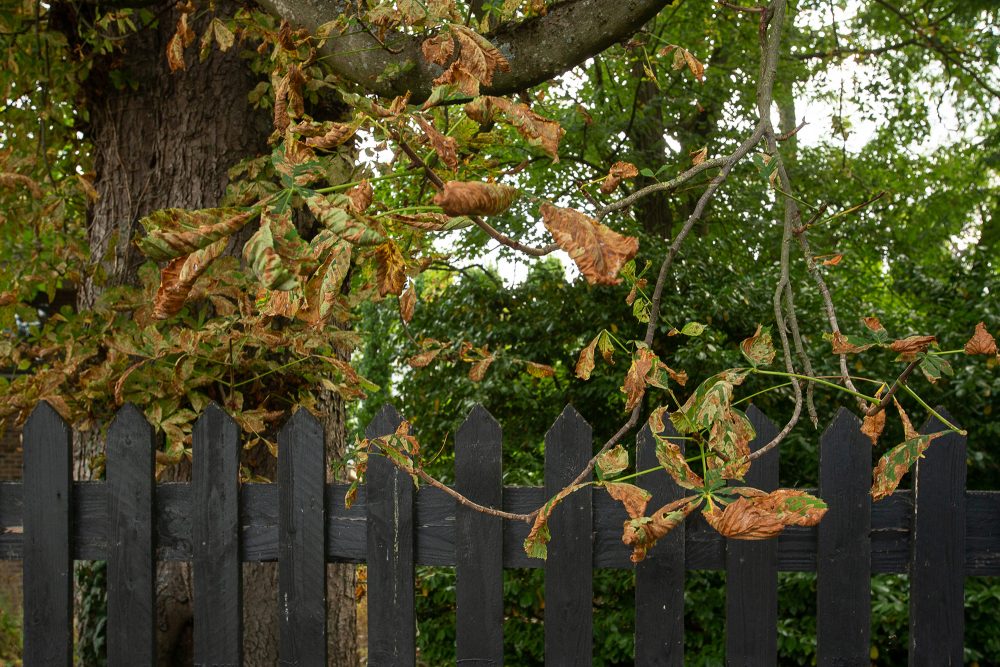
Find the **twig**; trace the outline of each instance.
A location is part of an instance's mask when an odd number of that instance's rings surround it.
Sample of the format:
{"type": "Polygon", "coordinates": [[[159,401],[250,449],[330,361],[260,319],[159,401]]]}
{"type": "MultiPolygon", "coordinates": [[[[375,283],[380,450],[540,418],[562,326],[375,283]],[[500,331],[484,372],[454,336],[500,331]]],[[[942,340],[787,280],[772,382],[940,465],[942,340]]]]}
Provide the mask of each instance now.
{"type": "Polygon", "coordinates": [[[528,514],[512,513],[479,504],[471,500],[447,485],[441,482],[433,477],[421,468],[411,468],[409,472],[415,474],[428,484],[444,492],[455,499],[458,503],[464,506],[487,515],[518,521],[531,522],[538,511],[528,514]]]}
{"type": "Polygon", "coordinates": [[[626,208],[645,196],[661,191],[672,191],[685,183],[698,174],[707,169],[723,166],[733,155],[728,155],[703,162],[689,169],[673,179],[666,181],[649,185],[619,200],[608,205],[597,212],[595,217],[599,222],[610,213],[626,208]]]}
{"type": "Polygon", "coordinates": [[[909,377],[912,373],[921,363],[921,359],[914,359],[908,365],[895,381],[888,391],[881,399],[879,403],[868,408],[864,413],[865,416],[872,416],[885,409],[894,396],[906,383],[909,377]]]}

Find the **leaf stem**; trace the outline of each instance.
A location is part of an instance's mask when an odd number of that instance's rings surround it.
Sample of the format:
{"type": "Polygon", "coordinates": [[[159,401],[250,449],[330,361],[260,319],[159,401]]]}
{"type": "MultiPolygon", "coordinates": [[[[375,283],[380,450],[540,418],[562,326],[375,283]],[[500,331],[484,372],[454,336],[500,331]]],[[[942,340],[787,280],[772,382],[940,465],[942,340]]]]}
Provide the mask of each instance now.
{"type": "Polygon", "coordinates": [[[792,377],[817,383],[849,394],[874,404],[878,403],[879,399],[869,396],[834,383],[811,376],[785,372],[783,371],[771,371],[755,368],[754,372],[767,375],[786,377],[792,377]]]}
{"type": "Polygon", "coordinates": [[[907,385],[903,384],[902,388],[908,393],[925,409],[932,415],[953,432],[963,436],[967,435],[967,431],[956,426],[927,404],[920,396],[907,385]]]}

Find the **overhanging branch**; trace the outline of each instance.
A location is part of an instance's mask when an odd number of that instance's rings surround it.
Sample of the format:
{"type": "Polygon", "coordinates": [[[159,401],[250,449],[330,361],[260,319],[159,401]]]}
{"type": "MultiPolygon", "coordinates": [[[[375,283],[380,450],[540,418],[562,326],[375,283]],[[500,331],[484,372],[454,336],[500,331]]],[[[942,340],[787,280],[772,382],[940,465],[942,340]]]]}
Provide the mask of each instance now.
{"type": "MultiPolygon", "coordinates": [[[[526,89],[557,76],[633,34],[673,0],[567,0],[549,7],[547,15],[512,24],[503,24],[487,36],[511,63],[510,73],[497,72],[492,86],[483,90],[489,94],[504,95],[526,89]]],[[[355,33],[329,39],[324,50],[324,62],[336,73],[376,94],[389,97],[411,92],[411,101],[420,102],[430,94],[433,79],[442,74],[442,68],[426,61],[419,48],[426,36],[389,33],[384,40],[393,52],[384,48],[369,34],[355,33]],[[388,67],[397,67],[407,63],[413,64],[406,71],[384,77],[388,67]]],[[[343,4],[330,0],[258,0],[263,8],[293,25],[314,32],[323,24],[336,18],[343,4]]]]}

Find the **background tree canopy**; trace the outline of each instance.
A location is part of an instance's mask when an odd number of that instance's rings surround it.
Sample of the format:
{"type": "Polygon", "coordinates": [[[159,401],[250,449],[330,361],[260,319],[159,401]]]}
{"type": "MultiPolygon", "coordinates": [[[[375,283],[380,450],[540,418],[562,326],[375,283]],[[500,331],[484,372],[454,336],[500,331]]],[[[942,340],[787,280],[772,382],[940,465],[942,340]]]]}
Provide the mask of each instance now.
{"type": "MultiPolygon", "coordinates": [[[[748,398],[788,428],[781,443],[783,485],[815,486],[816,430],[839,406],[885,414],[843,388],[876,400],[894,394],[919,427],[930,406],[944,405],[970,436],[970,488],[997,487],[999,462],[987,444],[996,439],[997,351],[980,337],[982,357],[963,354],[980,321],[987,338],[1000,322],[997,193],[1000,20],[991,1],[778,0],[759,6],[677,0],[526,2],[305,2],[23,1],[0,6],[3,67],[0,77],[0,313],[0,425],[16,425],[43,398],[77,426],[78,476],[102,474],[101,431],[119,404],[133,400],[163,434],[160,474],[185,475],[194,418],[210,400],[226,406],[247,434],[246,480],[272,474],[276,427],[295,404],[322,415],[333,456],[359,458],[346,444],[386,399],[396,403],[429,453],[419,469],[448,482],[450,436],[474,403],[481,402],[504,424],[509,484],[538,482],[544,432],[563,405],[573,403],[595,427],[595,451],[629,441],[656,406],[692,416],[721,371],[747,369],[723,413],[738,425],[737,401],[748,398]]],[[[609,576],[597,601],[605,663],[628,663],[628,621],[612,602],[625,581],[609,576]]],[[[343,570],[332,583],[343,602],[331,639],[339,665],[353,662],[353,571],[343,570]]],[[[702,585],[689,634],[708,665],[721,653],[709,613],[718,591],[702,585]]],[[[905,607],[886,602],[875,634],[887,665],[904,646],[905,607]]],[[[742,454],[738,427],[722,429],[733,450],[723,450],[707,422],[691,433],[718,472],[742,454]]],[[[512,610],[511,661],[525,665],[540,655],[529,614],[512,610]]],[[[185,615],[165,608],[164,661],[183,655],[185,615]]],[[[873,466],[892,445],[921,448],[892,416],[873,455],[873,466]]],[[[997,658],[1000,648],[972,617],[968,659],[997,658]]],[[[509,597],[538,608],[538,581],[511,574],[509,597]]],[[[795,662],[810,656],[808,634],[788,627],[781,648],[795,662]]],[[[789,578],[783,605],[795,616],[808,595],[809,578],[789,578]]],[[[428,661],[450,642],[432,618],[420,634],[428,661]]],[[[448,605],[446,573],[427,572],[427,603],[448,605]]],[[[275,639],[264,630],[251,660],[268,665],[275,639]]],[[[975,582],[967,601],[998,595],[991,582],[975,582]]],[[[884,602],[906,589],[886,578],[884,602]]],[[[176,579],[164,573],[160,598],[176,579]]]]}

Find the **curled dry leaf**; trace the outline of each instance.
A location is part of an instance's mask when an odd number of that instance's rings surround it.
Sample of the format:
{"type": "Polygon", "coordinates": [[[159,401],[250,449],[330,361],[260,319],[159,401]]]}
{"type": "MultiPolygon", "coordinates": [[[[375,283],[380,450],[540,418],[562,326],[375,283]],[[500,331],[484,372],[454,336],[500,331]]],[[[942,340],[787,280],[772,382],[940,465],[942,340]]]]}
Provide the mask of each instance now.
{"type": "MultiPolygon", "coordinates": [[[[0,188],[13,188],[19,186],[27,188],[35,199],[41,199],[43,195],[41,189],[33,179],[25,175],[12,172],[0,172],[0,188]]],[[[91,190],[94,196],[92,200],[96,200],[97,193],[90,182],[81,176],[77,176],[89,199],[91,190]],[[86,187],[89,186],[89,191],[86,187]]]]}
{"type": "Polygon", "coordinates": [[[552,158],[554,162],[558,162],[558,149],[560,141],[565,132],[557,122],[543,117],[533,111],[525,104],[514,102],[505,98],[489,96],[481,96],[466,105],[465,112],[469,118],[483,125],[487,125],[492,122],[498,114],[518,131],[530,145],[539,147],[552,158]]]}
{"type": "Polygon", "coordinates": [[[526,363],[526,369],[529,375],[540,379],[554,376],[556,370],[551,366],[530,361],[526,362],[526,363]]]}
{"type": "Polygon", "coordinates": [[[689,496],[672,502],[654,511],[650,517],[638,517],[625,521],[622,539],[624,544],[633,548],[631,558],[632,562],[637,563],[643,560],[648,552],[658,541],[676,527],[701,504],[701,499],[696,496],[689,496]]]}
{"type": "Polygon", "coordinates": [[[910,361],[916,358],[916,354],[927,350],[931,344],[936,342],[936,336],[929,335],[925,336],[912,336],[892,342],[889,347],[892,351],[898,352],[904,360],[910,361]]]}
{"type": "Polygon", "coordinates": [[[633,519],[639,518],[645,514],[647,505],[652,496],[649,492],[632,484],[624,483],[607,482],[603,484],[608,493],[613,499],[622,503],[629,516],[633,519]]]}
{"type": "Polygon", "coordinates": [[[423,351],[409,358],[407,362],[411,367],[416,369],[425,367],[431,363],[442,351],[446,347],[443,343],[431,338],[424,338],[421,343],[423,351]]]}
{"type": "Polygon", "coordinates": [[[581,351],[575,369],[576,378],[588,381],[595,366],[595,353],[598,342],[604,332],[602,331],[581,351]]]}
{"type": "Polygon", "coordinates": [[[619,388],[627,396],[625,411],[631,411],[642,400],[646,387],[646,378],[657,359],[651,349],[644,345],[640,345],[633,357],[632,363],[626,375],[623,386],[619,388]]]}
{"type": "Polygon", "coordinates": [[[444,189],[435,196],[433,203],[442,207],[445,213],[451,216],[474,215],[494,215],[500,213],[509,208],[518,194],[518,190],[510,186],[492,183],[457,181],[450,181],[445,183],[444,189]]]}
{"type": "MultiPolygon", "coordinates": [[[[659,463],[678,485],[685,488],[694,489],[702,488],[704,484],[703,479],[693,471],[687,463],[684,454],[678,445],[672,442],[666,437],[662,435],[662,418],[660,418],[660,430],[654,432],[654,438],[656,445],[656,458],[659,463]]],[[[654,418],[651,414],[650,423],[652,428],[654,418]]]]}
{"type": "Polygon", "coordinates": [[[459,60],[480,83],[488,86],[492,84],[494,71],[510,72],[510,64],[502,54],[491,42],[481,35],[465,26],[452,24],[451,29],[461,48],[459,60]]]}
{"type": "Polygon", "coordinates": [[[762,509],[773,514],[785,526],[810,526],[817,525],[825,514],[828,508],[825,502],[801,490],[789,489],[780,489],[775,491],[751,498],[750,502],[762,509]]]}
{"type": "Polygon", "coordinates": [[[863,318],[862,317],[862,321],[866,328],[873,332],[882,332],[886,331],[884,327],[880,321],[877,317],[872,316],[863,318]]]}
{"type": "Polygon", "coordinates": [[[545,225],[559,246],[568,253],[590,284],[619,284],[622,280],[616,276],[624,264],[638,253],[638,242],[637,238],[621,235],[586,215],[573,209],[557,207],[545,202],[540,208],[545,225]]]}
{"type": "Polygon", "coordinates": [[[984,323],[981,322],[976,325],[975,333],[965,345],[964,348],[965,353],[971,355],[997,355],[998,348],[995,339],[987,330],[984,323]]]}
{"type": "Polygon", "coordinates": [[[749,444],[756,434],[752,424],[744,413],[729,406],[721,416],[712,422],[709,433],[708,446],[714,454],[709,460],[709,467],[713,469],[721,467],[721,475],[723,479],[742,479],[750,466],[748,458],[750,454],[749,444]]]}
{"type": "Polygon", "coordinates": [[[911,421],[902,406],[894,396],[893,398],[893,402],[900,416],[900,417],[904,432],[904,439],[909,440],[919,437],[919,433],[913,426],[911,421]]]}
{"type": "Polygon", "coordinates": [[[223,251],[229,239],[223,238],[202,249],[185,256],[174,259],[162,269],[160,284],[154,298],[152,315],[154,319],[166,319],[180,311],[197,279],[223,251]]]}
{"type": "Polygon", "coordinates": [[[181,13],[177,23],[175,33],[167,43],[166,54],[169,70],[173,72],[186,69],[186,64],[184,58],[184,49],[192,44],[196,35],[189,25],[188,18],[190,3],[186,5],[178,5],[181,13]]]}
{"type": "Polygon", "coordinates": [[[602,479],[608,476],[616,475],[626,469],[629,464],[628,452],[622,445],[618,444],[613,448],[606,451],[599,456],[596,462],[599,476],[602,479]]]}
{"type": "Polygon", "coordinates": [[[375,248],[376,272],[376,278],[380,296],[385,296],[389,294],[399,295],[405,284],[406,279],[405,266],[405,261],[398,247],[392,241],[388,241],[375,248]]]}
{"type": "Polygon", "coordinates": [[[450,32],[446,30],[438,34],[425,40],[421,45],[421,49],[424,57],[428,61],[442,66],[450,60],[454,53],[454,40],[450,32]]]}
{"type": "Polygon", "coordinates": [[[9,291],[0,293],[0,307],[7,306],[17,302],[17,293],[13,291],[9,291]]]}
{"type": "Polygon", "coordinates": [[[360,183],[347,191],[346,196],[350,203],[350,207],[351,211],[357,214],[362,214],[371,205],[373,198],[373,187],[367,179],[363,179],[360,183]]]}
{"type": "Polygon", "coordinates": [[[485,356],[474,362],[468,373],[468,378],[474,382],[482,382],[488,369],[495,359],[495,355],[488,352],[485,346],[482,349],[485,356]]]}
{"type": "Polygon", "coordinates": [[[304,102],[302,92],[305,83],[305,79],[298,65],[293,64],[278,82],[275,91],[273,122],[274,129],[281,134],[289,127],[292,117],[300,117],[304,112],[304,102]]]}
{"type": "Polygon", "coordinates": [[[403,322],[408,324],[412,319],[414,313],[416,298],[415,285],[411,282],[399,297],[399,309],[401,318],[403,322]]]}
{"type": "Polygon", "coordinates": [[[843,258],[843,254],[835,254],[823,260],[822,264],[826,266],[836,266],[841,262],[843,258]]]}
{"type": "Polygon", "coordinates": [[[257,214],[252,211],[246,211],[234,208],[217,208],[196,210],[174,209],[162,209],[154,212],[139,221],[147,231],[146,236],[136,242],[140,249],[150,260],[163,261],[190,254],[236,232],[257,214]]]}
{"type": "Polygon", "coordinates": [[[456,171],[458,166],[457,147],[457,142],[455,138],[447,136],[438,131],[432,124],[420,116],[415,116],[416,120],[428,139],[434,151],[445,165],[452,171],[456,171]]]}
{"type": "Polygon", "coordinates": [[[855,343],[838,331],[834,331],[831,339],[832,347],[833,354],[841,354],[860,353],[872,347],[872,343],[859,344],[855,343]]]}
{"type": "Polygon", "coordinates": [[[609,194],[615,191],[622,180],[629,179],[636,177],[639,173],[638,169],[633,164],[626,162],[617,162],[610,168],[609,172],[601,186],[600,191],[605,194],[609,194]]]}
{"type": "Polygon", "coordinates": [[[353,137],[360,125],[358,122],[344,123],[327,121],[319,124],[322,131],[306,138],[305,143],[308,147],[329,151],[343,144],[353,137]]]}
{"type": "Polygon", "coordinates": [[[877,501],[891,495],[895,491],[903,477],[931,443],[932,435],[918,435],[890,449],[879,461],[873,471],[873,482],[871,494],[873,500],[877,501]]]}
{"type": "Polygon", "coordinates": [[[886,413],[885,409],[881,409],[873,415],[866,415],[863,420],[861,432],[871,440],[873,447],[877,445],[878,439],[883,431],[886,423],[886,413]]]}
{"type": "Polygon", "coordinates": [[[748,540],[757,540],[768,539],[781,533],[785,526],[778,517],[753,503],[751,499],[740,497],[723,508],[713,507],[712,511],[703,512],[706,521],[717,531],[725,537],[748,540]]]}
{"type": "Polygon", "coordinates": [[[703,147],[697,150],[690,153],[692,160],[692,164],[696,166],[703,163],[707,158],[707,146],[703,146],[703,147]]]}

